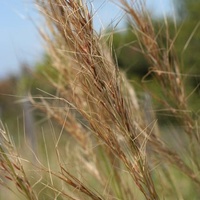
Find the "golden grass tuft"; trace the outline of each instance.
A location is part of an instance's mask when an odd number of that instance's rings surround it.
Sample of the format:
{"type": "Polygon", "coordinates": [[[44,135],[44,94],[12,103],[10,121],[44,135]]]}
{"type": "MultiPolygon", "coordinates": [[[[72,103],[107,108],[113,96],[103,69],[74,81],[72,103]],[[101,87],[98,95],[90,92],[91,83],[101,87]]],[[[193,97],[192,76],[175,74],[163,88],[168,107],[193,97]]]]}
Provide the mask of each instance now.
{"type": "MultiPolygon", "coordinates": [[[[27,199],[40,199],[43,194],[46,199],[92,199],[96,200],[111,199],[145,199],[152,200],[161,199],[171,195],[171,191],[175,192],[174,197],[183,198],[184,194],[181,194],[176,184],[180,184],[173,177],[176,173],[192,184],[194,189],[200,185],[198,152],[199,148],[199,141],[198,122],[190,114],[185,93],[185,87],[181,76],[179,63],[173,49],[173,41],[168,36],[168,31],[166,27],[167,47],[160,46],[159,38],[155,31],[151,20],[142,1],[137,1],[137,6],[132,6],[127,0],[119,0],[119,5],[127,14],[132,23],[133,33],[137,35],[138,41],[144,54],[150,65],[149,72],[153,74],[161,88],[164,95],[162,99],[151,93],[152,97],[163,103],[168,111],[175,115],[179,115],[184,128],[181,131],[185,139],[185,145],[191,145],[195,144],[195,148],[183,149],[191,157],[187,160],[181,152],[184,145],[177,149],[171,148],[161,134],[162,130],[154,119],[151,123],[144,118],[145,112],[140,104],[133,88],[126,77],[116,65],[112,57],[112,49],[108,48],[105,39],[94,31],[92,23],[93,15],[84,2],[80,0],[73,1],[59,0],[35,0],[37,7],[45,19],[46,27],[48,31],[40,30],[41,35],[46,43],[52,66],[56,71],[57,77],[47,77],[56,90],[56,94],[46,94],[36,97],[30,97],[30,100],[35,107],[41,110],[63,127],[59,134],[53,133],[51,148],[47,144],[49,139],[43,137],[45,151],[47,162],[43,165],[38,156],[32,167],[38,174],[42,174],[34,184],[30,184],[20,160],[20,156],[16,154],[17,162],[12,161],[12,150],[3,148],[11,146],[9,142],[2,144],[0,157],[1,169],[8,174],[9,179],[15,182],[27,199]],[[21,171],[23,178],[18,179],[17,171],[21,171]],[[68,146],[62,145],[69,140],[68,146]],[[41,192],[37,189],[42,186],[41,192]],[[50,157],[54,154],[55,158],[50,157]]],[[[1,134],[3,138],[5,134],[2,130],[1,134]]],[[[179,135],[179,140],[183,136],[179,135]]],[[[50,134],[46,137],[50,138],[50,134]]]]}

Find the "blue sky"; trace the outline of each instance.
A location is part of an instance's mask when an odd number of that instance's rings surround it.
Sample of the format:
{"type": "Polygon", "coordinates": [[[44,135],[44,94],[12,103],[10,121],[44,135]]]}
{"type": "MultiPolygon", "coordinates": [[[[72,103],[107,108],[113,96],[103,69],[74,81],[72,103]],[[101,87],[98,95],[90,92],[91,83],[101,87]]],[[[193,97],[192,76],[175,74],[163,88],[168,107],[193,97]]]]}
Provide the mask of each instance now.
{"type": "MultiPolygon", "coordinates": [[[[3,78],[11,74],[19,73],[20,69],[20,63],[26,62],[33,66],[41,57],[44,51],[42,45],[42,41],[31,19],[35,20],[37,24],[40,22],[40,18],[35,10],[32,1],[34,0],[1,0],[0,3],[0,78],[3,78]]],[[[107,0],[90,0],[90,2],[93,2],[93,9],[95,13],[94,23],[95,29],[104,29],[107,25],[111,24],[115,25],[122,15],[122,11],[114,4],[107,0]]],[[[152,10],[154,15],[162,15],[163,12],[170,13],[171,7],[172,4],[170,0],[147,0],[148,7],[152,10]]]]}

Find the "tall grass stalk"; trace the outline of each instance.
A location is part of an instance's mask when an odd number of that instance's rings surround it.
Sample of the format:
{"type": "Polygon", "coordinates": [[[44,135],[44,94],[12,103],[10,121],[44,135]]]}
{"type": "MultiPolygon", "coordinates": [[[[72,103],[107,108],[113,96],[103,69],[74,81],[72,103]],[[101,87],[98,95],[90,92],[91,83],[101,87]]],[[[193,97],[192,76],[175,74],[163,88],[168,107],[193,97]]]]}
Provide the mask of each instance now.
{"type": "MultiPolygon", "coordinates": [[[[106,39],[93,30],[93,15],[84,1],[48,0],[35,0],[38,9],[45,19],[46,30],[39,29],[41,35],[46,43],[51,62],[56,74],[54,77],[47,77],[56,90],[56,94],[45,93],[41,96],[29,98],[33,105],[44,112],[63,127],[58,135],[52,130],[52,139],[49,147],[47,137],[43,137],[47,162],[40,161],[40,156],[36,155],[37,164],[32,164],[36,174],[42,174],[40,178],[31,184],[28,180],[22,164],[12,162],[12,150],[6,149],[10,144],[4,143],[0,155],[2,170],[9,174],[9,179],[16,183],[28,199],[39,199],[43,197],[47,199],[92,199],[96,200],[111,199],[143,199],[154,200],[163,198],[168,199],[173,191],[173,197],[184,198],[180,190],[178,181],[173,179],[173,175],[180,176],[191,185],[198,196],[196,188],[200,187],[199,166],[199,160],[197,156],[199,149],[199,140],[198,121],[194,119],[188,106],[184,83],[181,76],[180,67],[173,48],[174,42],[168,37],[167,22],[166,23],[166,44],[161,46],[158,35],[155,31],[150,17],[142,1],[138,1],[133,7],[130,2],[125,0],[118,0],[119,5],[127,14],[132,24],[133,34],[137,35],[138,42],[150,66],[149,71],[158,82],[163,93],[163,99],[150,91],[151,96],[164,105],[169,112],[178,117],[183,125],[182,133],[178,135],[179,139],[184,138],[183,145],[178,148],[169,146],[168,142],[162,138],[162,130],[155,119],[150,123],[145,120],[145,112],[138,99],[133,88],[124,74],[119,69],[112,57],[112,49],[108,47],[106,39]],[[22,175],[19,183],[16,173],[19,169],[22,175]],[[67,147],[63,145],[71,136],[70,142],[67,147]],[[184,147],[190,144],[191,148],[184,147]],[[170,55],[174,59],[169,59],[170,55]]],[[[1,132],[3,137],[5,132],[1,132]]],[[[20,156],[16,156],[18,161],[20,156]]]]}

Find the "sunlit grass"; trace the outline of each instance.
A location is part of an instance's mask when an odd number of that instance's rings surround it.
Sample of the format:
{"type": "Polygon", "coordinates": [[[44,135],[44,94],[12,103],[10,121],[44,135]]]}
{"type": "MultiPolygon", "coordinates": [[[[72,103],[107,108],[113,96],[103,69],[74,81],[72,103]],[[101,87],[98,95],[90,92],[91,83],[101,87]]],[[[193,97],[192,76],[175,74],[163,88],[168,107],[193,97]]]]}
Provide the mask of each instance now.
{"type": "Polygon", "coordinates": [[[107,199],[120,200],[146,199],[150,200],[163,199],[178,199],[199,198],[200,194],[198,189],[200,184],[198,153],[200,149],[199,140],[199,120],[193,116],[188,105],[184,82],[181,75],[180,65],[176,58],[172,40],[167,37],[165,46],[161,46],[158,35],[155,31],[150,17],[141,1],[134,7],[124,0],[119,1],[119,5],[125,10],[132,24],[133,34],[136,34],[142,51],[150,65],[149,71],[159,88],[160,94],[148,84],[140,86],[145,89],[143,97],[137,94],[124,73],[120,71],[112,55],[112,46],[108,47],[103,37],[95,32],[92,25],[93,15],[82,1],[48,0],[44,1],[36,0],[37,5],[46,22],[47,33],[39,29],[41,35],[46,43],[51,65],[47,66],[53,69],[54,73],[46,74],[45,78],[49,81],[56,92],[55,95],[41,89],[39,96],[30,96],[29,100],[35,108],[45,113],[48,123],[39,125],[36,130],[37,134],[36,145],[32,145],[25,135],[20,141],[20,145],[15,145],[10,133],[1,124],[0,168],[1,172],[0,176],[1,186],[13,192],[9,199],[86,199],[100,200],[107,199]],[[166,128],[158,124],[156,115],[159,111],[169,116],[173,116],[179,123],[173,123],[166,128]],[[162,110],[156,110],[158,104],[163,105],[162,110]]]}

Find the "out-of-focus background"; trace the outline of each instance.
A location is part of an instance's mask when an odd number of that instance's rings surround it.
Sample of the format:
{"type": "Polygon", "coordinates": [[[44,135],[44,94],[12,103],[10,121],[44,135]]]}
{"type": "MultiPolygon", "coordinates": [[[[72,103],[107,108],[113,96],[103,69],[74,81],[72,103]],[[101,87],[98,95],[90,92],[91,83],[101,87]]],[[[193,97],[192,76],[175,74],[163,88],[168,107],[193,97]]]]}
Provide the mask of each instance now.
{"type": "MultiPolygon", "coordinates": [[[[43,83],[41,79],[34,79],[39,76],[44,66],[47,66],[49,61],[46,55],[42,40],[38,34],[37,27],[43,27],[43,20],[36,11],[34,3],[28,0],[4,0],[0,2],[0,116],[2,121],[8,123],[10,128],[14,128],[20,119],[24,119],[23,114],[28,106],[20,102],[22,97],[26,97],[26,94],[30,92],[34,94],[35,88],[48,89],[48,83],[43,83]]],[[[198,99],[199,95],[200,71],[199,62],[200,64],[199,48],[200,32],[199,23],[200,17],[199,12],[200,6],[200,2],[195,0],[147,0],[146,3],[150,13],[153,17],[153,23],[158,24],[157,28],[162,30],[161,24],[164,24],[166,19],[168,20],[169,33],[175,40],[175,44],[182,70],[183,75],[188,85],[188,89],[196,88],[189,100],[195,111],[199,109],[198,99]]],[[[132,49],[137,48],[137,44],[134,43],[135,37],[129,29],[129,25],[126,17],[121,9],[117,5],[117,1],[97,0],[89,0],[88,5],[94,13],[94,26],[96,31],[104,33],[112,31],[116,28],[116,32],[113,40],[118,64],[120,68],[127,72],[129,79],[133,82],[141,82],[142,77],[146,74],[148,65],[144,60],[142,54],[136,52],[132,49]]],[[[162,115],[158,116],[162,123],[162,115]]]]}

